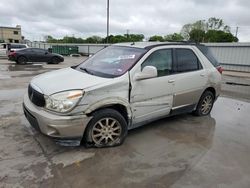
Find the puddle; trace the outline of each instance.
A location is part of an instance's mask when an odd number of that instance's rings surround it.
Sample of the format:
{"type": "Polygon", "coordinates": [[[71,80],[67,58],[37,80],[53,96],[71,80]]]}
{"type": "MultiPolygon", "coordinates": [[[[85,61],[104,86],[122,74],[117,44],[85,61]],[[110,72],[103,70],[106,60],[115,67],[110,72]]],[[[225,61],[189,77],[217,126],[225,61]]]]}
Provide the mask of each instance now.
{"type": "Polygon", "coordinates": [[[15,64],[13,65],[9,65],[8,67],[9,71],[27,71],[31,70],[34,71],[43,69],[43,64],[33,64],[19,65],[15,64]]]}
{"type": "Polygon", "coordinates": [[[63,167],[66,167],[70,165],[79,163],[83,161],[84,160],[91,158],[95,156],[95,153],[92,153],[80,151],[74,151],[70,152],[67,152],[55,155],[52,159],[52,162],[55,164],[63,164],[63,167]]]}
{"type": "Polygon", "coordinates": [[[10,79],[11,77],[12,76],[1,74],[0,75],[0,79],[10,79]]]}

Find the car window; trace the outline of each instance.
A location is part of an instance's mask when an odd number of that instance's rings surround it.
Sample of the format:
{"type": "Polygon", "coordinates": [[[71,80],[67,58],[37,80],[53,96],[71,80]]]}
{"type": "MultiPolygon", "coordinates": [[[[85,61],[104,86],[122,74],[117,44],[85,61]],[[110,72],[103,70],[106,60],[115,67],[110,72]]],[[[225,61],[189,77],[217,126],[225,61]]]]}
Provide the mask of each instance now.
{"type": "Polygon", "coordinates": [[[33,52],[38,53],[45,53],[45,50],[41,49],[33,49],[33,52]]]}
{"type": "Polygon", "coordinates": [[[176,49],[176,58],[177,66],[175,67],[177,72],[187,72],[192,71],[199,70],[201,66],[197,57],[192,50],[188,49],[176,49]]]}
{"type": "Polygon", "coordinates": [[[207,46],[201,45],[197,45],[197,47],[207,58],[215,67],[219,66],[219,63],[214,56],[211,51],[207,46]]]}
{"type": "Polygon", "coordinates": [[[25,48],[26,48],[26,46],[21,44],[20,45],[18,44],[10,44],[10,48],[14,49],[25,48]]]}
{"type": "Polygon", "coordinates": [[[152,66],[156,67],[158,73],[158,77],[163,76],[164,76],[168,75],[172,73],[172,50],[170,49],[161,49],[163,50],[158,50],[154,52],[146,59],[142,65],[142,69],[146,66],[152,66]]]}

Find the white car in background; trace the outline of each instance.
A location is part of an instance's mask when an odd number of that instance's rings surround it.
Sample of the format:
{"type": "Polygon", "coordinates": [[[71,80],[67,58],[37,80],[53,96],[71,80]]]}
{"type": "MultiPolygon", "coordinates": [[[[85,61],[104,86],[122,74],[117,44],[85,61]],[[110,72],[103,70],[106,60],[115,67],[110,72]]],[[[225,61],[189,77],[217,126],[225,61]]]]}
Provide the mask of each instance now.
{"type": "Polygon", "coordinates": [[[12,52],[22,49],[30,47],[26,44],[14,43],[1,43],[0,46],[0,57],[7,57],[9,53],[10,52],[12,52]]]}

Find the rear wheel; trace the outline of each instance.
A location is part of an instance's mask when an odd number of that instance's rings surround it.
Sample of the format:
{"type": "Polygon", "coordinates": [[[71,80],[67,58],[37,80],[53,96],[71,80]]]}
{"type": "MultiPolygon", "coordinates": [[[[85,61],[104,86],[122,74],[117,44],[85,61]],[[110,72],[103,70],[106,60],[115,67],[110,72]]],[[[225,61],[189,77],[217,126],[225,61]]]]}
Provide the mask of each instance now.
{"type": "Polygon", "coordinates": [[[202,95],[197,106],[196,110],[194,112],[195,115],[199,116],[203,116],[207,115],[211,112],[214,102],[215,98],[214,94],[210,91],[205,91],[202,95]]]}
{"type": "Polygon", "coordinates": [[[19,56],[21,57],[18,57],[17,62],[17,64],[26,64],[27,62],[27,58],[23,56],[19,56]]]}
{"type": "Polygon", "coordinates": [[[106,108],[108,109],[103,109],[95,112],[92,119],[88,125],[86,129],[84,137],[85,145],[88,147],[92,146],[97,147],[110,147],[120,145],[123,143],[127,134],[127,123],[123,116],[118,112],[116,110],[110,109],[106,108]]]}

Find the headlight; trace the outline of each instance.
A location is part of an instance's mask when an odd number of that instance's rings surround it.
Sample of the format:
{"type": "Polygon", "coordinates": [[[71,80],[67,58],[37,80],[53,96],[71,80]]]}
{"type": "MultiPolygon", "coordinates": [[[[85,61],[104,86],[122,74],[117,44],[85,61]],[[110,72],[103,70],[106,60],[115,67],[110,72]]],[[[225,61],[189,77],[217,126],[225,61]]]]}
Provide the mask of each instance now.
{"type": "Polygon", "coordinates": [[[75,107],[82,97],[84,93],[82,90],[70,90],[72,91],[67,91],[54,94],[49,96],[45,96],[46,105],[45,107],[50,110],[58,112],[67,112],[71,110],[75,107]]]}

